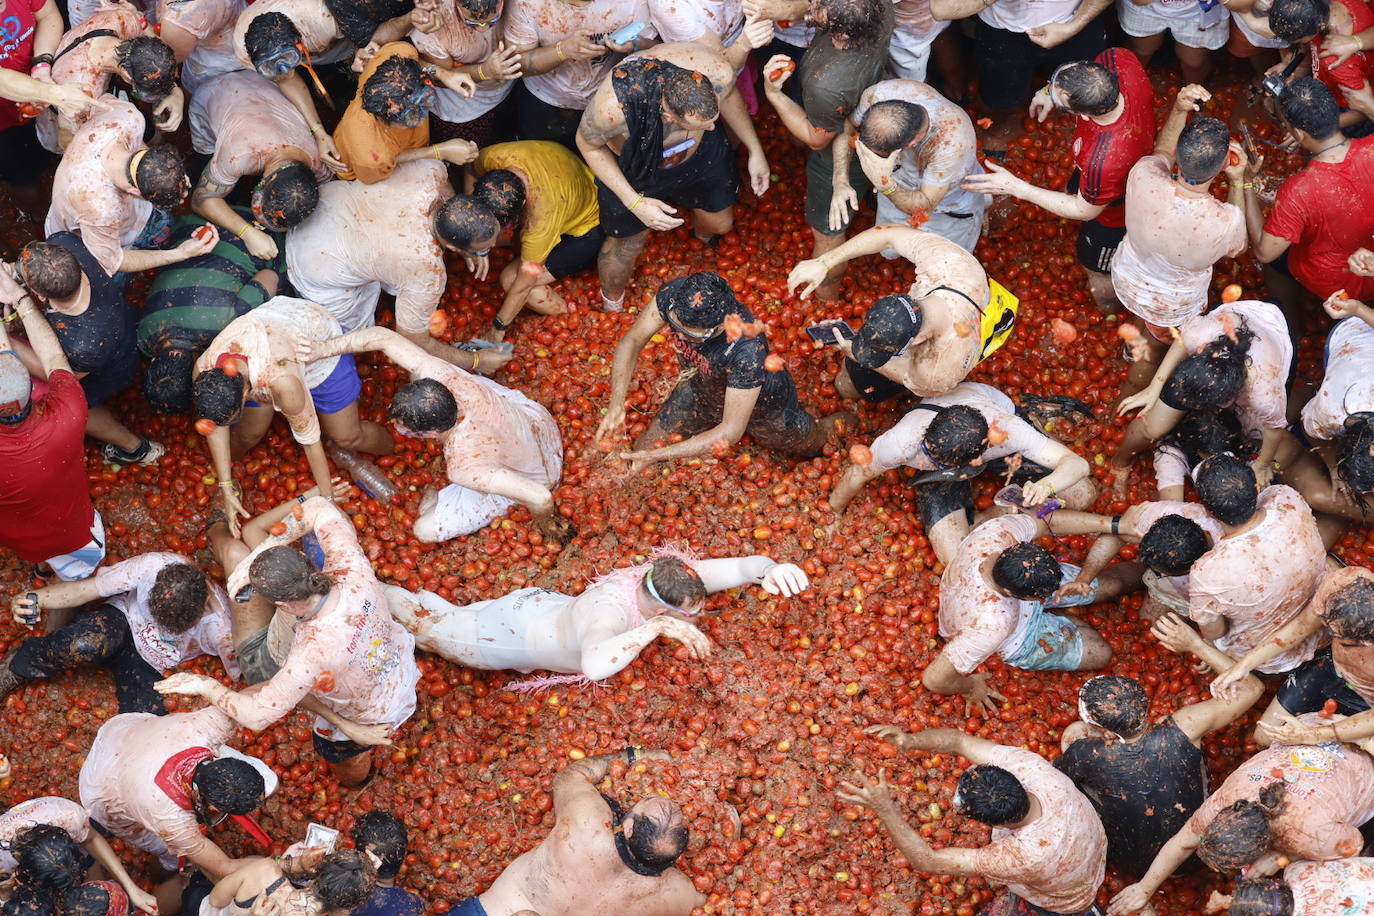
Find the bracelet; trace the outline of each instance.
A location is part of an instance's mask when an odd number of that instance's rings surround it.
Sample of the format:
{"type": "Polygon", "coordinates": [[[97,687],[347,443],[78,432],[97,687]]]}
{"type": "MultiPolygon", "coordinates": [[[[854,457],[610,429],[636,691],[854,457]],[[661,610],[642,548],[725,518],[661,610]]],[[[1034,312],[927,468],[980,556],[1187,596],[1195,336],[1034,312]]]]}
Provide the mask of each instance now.
{"type": "Polygon", "coordinates": [[[434,159],[442,161],[443,157],[441,147],[439,144],[435,144],[432,148],[432,154],[434,159]]]}
{"type": "Polygon", "coordinates": [[[1357,45],[1357,47],[1360,51],[1364,51],[1364,44],[1362,39],[1358,33],[1353,36],[1353,37],[1357,45]]]}
{"type": "Polygon", "coordinates": [[[499,315],[493,318],[492,325],[497,331],[504,331],[508,329],[511,323],[500,320],[499,315]]]}
{"type": "Polygon", "coordinates": [[[629,211],[634,211],[639,204],[643,201],[645,195],[640,194],[632,204],[628,208],[629,211]]]}
{"type": "Polygon", "coordinates": [[[253,228],[251,223],[246,222],[244,226],[236,233],[237,239],[243,240],[248,232],[253,228]]]}
{"type": "Polygon", "coordinates": [[[33,76],[41,68],[46,68],[51,71],[52,65],[47,62],[39,62],[32,65],[30,71],[30,75],[33,76]]]}
{"type": "Polygon", "coordinates": [[[54,55],[47,53],[36,55],[31,58],[31,68],[41,65],[51,66],[54,60],[54,55]]]}
{"type": "Polygon", "coordinates": [[[472,351],[473,357],[473,361],[471,371],[475,372],[478,370],[480,355],[479,351],[472,351]]]}
{"type": "Polygon", "coordinates": [[[562,49],[560,40],[554,47],[555,50],[560,61],[565,62],[569,59],[562,49]]]}
{"type": "Polygon", "coordinates": [[[302,505],[307,501],[307,497],[304,495],[300,495],[295,498],[298,503],[302,505]]]}
{"type": "Polygon", "coordinates": [[[1120,535],[1119,524],[1123,517],[1123,516],[1119,514],[1113,516],[1111,520],[1111,534],[1115,536],[1120,535]]]}
{"type": "Polygon", "coordinates": [[[324,131],[322,123],[317,121],[311,124],[310,127],[312,134],[316,134],[323,133],[324,131]]]}
{"type": "Polygon", "coordinates": [[[886,197],[890,197],[898,188],[894,185],[887,185],[878,187],[878,191],[886,197]]]}
{"type": "Polygon", "coordinates": [[[230,481],[220,481],[217,486],[222,489],[226,489],[237,490],[237,485],[233,481],[229,480],[230,481]]]}
{"type": "Polygon", "coordinates": [[[477,74],[479,81],[487,81],[488,77],[484,73],[483,67],[480,64],[477,70],[477,74]]]}

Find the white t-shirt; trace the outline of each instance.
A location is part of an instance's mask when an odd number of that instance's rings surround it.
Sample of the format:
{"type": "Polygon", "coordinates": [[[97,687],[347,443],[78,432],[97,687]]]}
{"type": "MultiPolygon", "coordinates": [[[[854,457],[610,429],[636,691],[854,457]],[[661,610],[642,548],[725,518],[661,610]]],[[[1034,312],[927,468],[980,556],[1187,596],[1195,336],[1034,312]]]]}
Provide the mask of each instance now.
{"type": "Polygon", "coordinates": [[[895,0],[895,20],[891,46],[907,48],[924,48],[952,23],[946,20],[936,20],[931,13],[931,0],[895,0]]]}
{"type": "Polygon", "coordinates": [[[234,26],[247,6],[246,0],[159,0],[157,7],[158,20],[163,24],[173,23],[198,38],[196,46],[182,64],[181,83],[194,100],[209,78],[238,70],[243,66],[236,56],[233,42],[234,26]]]}
{"type": "Polygon", "coordinates": [[[239,15],[234,27],[232,38],[234,53],[242,69],[255,69],[244,45],[247,29],[252,20],[268,12],[279,12],[287,16],[300,32],[302,42],[315,63],[327,63],[339,59],[339,47],[349,48],[334,18],[322,0],[256,0],[239,15]]]}
{"type": "Polygon", "coordinates": [[[941,577],[938,620],[940,636],[947,640],[942,652],[959,674],[968,675],[993,654],[1013,656],[1025,640],[1034,603],[999,594],[981,573],[982,563],[1009,548],[1034,539],[1037,531],[1036,519],[1021,515],[1008,515],[993,519],[977,527],[960,544],[955,556],[941,577]]]}
{"type": "MultiPolygon", "coordinates": [[[[657,37],[647,0],[591,0],[587,3],[568,3],[563,0],[522,0],[508,4],[506,11],[505,42],[509,48],[524,49],[553,45],[580,30],[609,33],[636,21],[650,23],[640,35],[646,39],[657,37]]],[[[571,60],[561,63],[549,72],[524,78],[525,87],[537,98],[551,106],[579,111],[585,109],[600,84],[623,55],[608,52],[601,57],[586,61],[571,60]]]]}
{"type": "Polygon", "coordinates": [[[648,0],[650,20],[663,43],[695,42],[708,32],[715,34],[724,46],[729,47],[743,30],[744,16],[741,0],[648,0]]]}
{"type": "Polygon", "coordinates": [[[79,803],[60,797],[47,796],[30,799],[13,806],[0,815],[0,875],[13,873],[18,865],[8,848],[18,835],[32,826],[41,825],[55,826],[65,831],[76,843],[83,844],[88,840],[90,826],[88,813],[79,803]]]}
{"type": "Polygon", "coordinates": [[[1196,353],[1201,347],[1227,333],[1227,324],[1238,330],[1243,323],[1255,336],[1248,351],[1245,383],[1233,407],[1244,432],[1249,438],[1260,439],[1266,429],[1286,428],[1287,389],[1286,383],[1292,352],[1292,343],[1282,311],[1271,303],[1254,300],[1243,300],[1220,305],[1207,314],[1187,318],[1178,327],[1183,342],[1189,353],[1196,353]]]}
{"type": "Polygon", "coordinates": [[[1294,895],[1294,916],[1374,916],[1374,858],[1348,858],[1325,862],[1303,861],[1293,863],[1285,869],[1283,879],[1294,895]]]}
{"type": "Polygon", "coordinates": [[[222,75],[206,84],[192,96],[189,114],[193,145],[198,152],[214,155],[206,168],[211,179],[222,184],[233,184],[245,176],[261,176],[269,164],[283,148],[293,147],[310,156],[309,166],[320,181],[326,179],[331,172],[318,157],[318,145],[303,117],[271,81],[250,70],[240,70],[222,75]]]}
{"type": "MultiPolygon", "coordinates": [[[[1178,501],[1161,500],[1143,504],[1135,522],[1137,532],[1143,536],[1162,518],[1169,515],[1179,515],[1195,523],[1205,532],[1213,548],[1225,535],[1224,527],[1198,503],[1178,501]]],[[[1163,577],[1170,583],[1175,594],[1184,601],[1189,600],[1191,574],[1163,577]]]]}
{"type": "MultiPolygon", "coordinates": [[[[1017,453],[1028,461],[1051,468],[1059,458],[1059,444],[1015,415],[1015,405],[1008,396],[989,385],[973,382],[964,382],[944,394],[922,400],[921,404],[939,407],[962,405],[972,407],[984,416],[990,428],[995,427],[1006,434],[1006,439],[996,445],[990,445],[984,455],[987,462],[1017,453]]],[[[872,471],[881,472],[905,465],[920,471],[932,471],[938,468],[922,451],[921,446],[926,430],[937,412],[921,406],[910,411],[894,426],[875,440],[872,445],[872,471]]]]}
{"type": "Polygon", "coordinates": [[[903,189],[918,190],[925,185],[942,186],[948,189],[934,212],[945,213],[978,213],[984,205],[984,196],[961,188],[961,182],[966,176],[983,174],[984,170],[977,157],[978,142],[973,123],[966,112],[926,84],[912,80],[894,79],[875,84],[864,91],[852,117],[856,124],[861,123],[869,108],[875,103],[893,100],[909,102],[921,106],[929,116],[929,130],[918,147],[902,150],[893,173],[893,181],[903,189]]]}
{"type": "Polygon", "coordinates": [[[109,100],[110,108],[93,115],[77,129],[54,175],[50,207],[44,225],[45,236],[66,230],[79,234],[85,246],[107,272],[112,275],[119,271],[125,247],[132,247],[152,213],[153,207],[147,200],[121,190],[106,176],[103,163],[108,153],[117,161],[123,160],[142,147],[145,122],[141,113],[129,102],[109,100]]]}
{"type": "Polygon", "coordinates": [[[979,12],[979,18],[990,26],[1018,33],[1023,33],[1046,25],[1064,23],[1071,19],[1080,5],[1080,0],[998,0],[979,12]]]}
{"type": "Polygon", "coordinates": [[[184,662],[203,655],[218,656],[231,677],[238,678],[240,673],[234,654],[231,611],[224,588],[213,582],[208,582],[208,592],[202,616],[191,628],[180,634],[170,633],[153,620],[149,603],[157,575],[165,568],[174,564],[191,564],[188,559],[178,554],[152,551],[97,570],[92,580],[102,598],[125,614],[138,653],[149,664],[164,675],[184,662]]]}
{"type": "Polygon", "coordinates": [[[1346,417],[1355,412],[1374,411],[1374,329],[1357,317],[1343,319],[1333,327],[1328,337],[1325,373],[1321,386],[1314,398],[1302,409],[1303,428],[1310,437],[1329,440],[1342,433],[1346,417]]]}
{"type": "Polygon", "coordinates": [[[557,483],[562,467],[562,443],[558,426],[546,408],[522,394],[481,376],[470,374],[434,358],[425,374],[449,388],[460,408],[461,420],[445,441],[444,451],[449,482],[482,492],[489,492],[490,474],[499,471],[510,471],[549,489],[557,483]]]}
{"type": "Polygon", "coordinates": [[[1219,259],[1241,253],[1247,244],[1244,216],[1240,208],[1205,194],[1191,195],[1179,189],[1172,179],[1170,165],[1163,156],[1151,155],[1141,158],[1130,170],[1125,201],[1126,233],[1112,260],[1111,273],[1114,288],[1126,309],[1153,325],[1174,327],[1205,309],[1214,264],[1219,259]]]}
{"type": "Polygon", "coordinates": [[[331,181],[320,189],[320,203],[312,215],[286,235],[286,257],[290,280],[301,296],[321,305],[335,316],[346,333],[375,324],[375,307],[382,289],[395,296],[396,329],[406,334],[424,331],[448,281],[442,250],[432,230],[430,207],[452,195],[445,164],[430,158],[400,163],[386,179],[370,184],[354,181],[331,181]]]}

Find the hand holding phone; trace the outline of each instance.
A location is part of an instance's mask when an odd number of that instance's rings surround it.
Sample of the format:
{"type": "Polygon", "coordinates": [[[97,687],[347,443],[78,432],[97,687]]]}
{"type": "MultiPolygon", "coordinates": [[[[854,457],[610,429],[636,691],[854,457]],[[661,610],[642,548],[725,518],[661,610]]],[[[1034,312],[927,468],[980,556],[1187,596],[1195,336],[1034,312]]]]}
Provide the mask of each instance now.
{"type": "Polygon", "coordinates": [[[830,320],[806,327],[806,332],[809,337],[818,344],[825,346],[832,346],[837,345],[834,335],[835,330],[847,340],[853,340],[856,332],[847,323],[841,320],[830,320]]]}
{"type": "Polygon", "coordinates": [[[315,849],[323,849],[327,853],[333,852],[337,845],[339,837],[339,831],[315,822],[309,822],[305,840],[305,847],[315,849]]]}

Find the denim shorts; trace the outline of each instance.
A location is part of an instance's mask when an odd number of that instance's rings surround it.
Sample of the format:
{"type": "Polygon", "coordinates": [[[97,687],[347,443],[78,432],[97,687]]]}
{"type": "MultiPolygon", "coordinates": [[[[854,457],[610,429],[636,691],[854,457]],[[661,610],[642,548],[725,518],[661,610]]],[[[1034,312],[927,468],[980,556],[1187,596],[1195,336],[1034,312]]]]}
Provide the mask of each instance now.
{"type": "MultiPolygon", "coordinates": [[[[1081,662],[1084,648],[1081,634],[1076,623],[1066,617],[1048,612],[1047,605],[1038,602],[1029,602],[1032,606],[1030,619],[1024,641],[1012,655],[1002,657],[1007,665],[1025,670],[1076,670],[1081,662]]],[[[1071,597],[1052,602],[1048,607],[1058,608],[1088,605],[1094,603],[1099,582],[1094,578],[1088,595],[1071,597]]],[[[1061,564],[1063,571],[1061,584],[1070,582],[1079,574],[1079,568],[1070,564],[1061,564]]]]}

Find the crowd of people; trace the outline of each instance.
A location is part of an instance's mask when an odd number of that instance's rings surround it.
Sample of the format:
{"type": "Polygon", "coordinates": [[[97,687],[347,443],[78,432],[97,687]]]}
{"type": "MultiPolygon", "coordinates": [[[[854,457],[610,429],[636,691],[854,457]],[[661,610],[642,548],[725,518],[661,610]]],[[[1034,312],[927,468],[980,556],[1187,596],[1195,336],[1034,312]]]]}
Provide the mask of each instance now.
{"type": "MultiPolygon", "coordinates": [[[[909,468],[921,524],[940,565],[939,652],[918,678],[933,701],[957,696],[970,714],[998,714],[1006,700],[984,662],[1038,672],[1091,671],[1055,760],[958,731],[873,723],[869,733],[900,751],[965,757],[952,808],[993,829],[987,846],[933,848],[895,801],[885,773],[855,772],[836,798],[871,810],[917,872],[986,878],[1003,891],[984,911],[998,916],[1149,913],[1163,881],[1193,860],[1237,881],[1208,908],[1238,916],[1374,914],[1374,626],[1374,574],[1328,554],[1374,495],[1374,55],[1374,13],[1364,0],[195,0],[5,0],[0,59],[0,185],[44,230],[0,266],[0,539],[43,583],[9,601],[28,636],[0,662],[0,700],[76,669],[110,672],[121,712],[100,726],[80,768],[79,798],[34,797],[0,814],[0,909],[6,915],[420,914],[426,902],[396,883],[409,848],[406,825],[388,811],[352,812],[349,838],[318,824],[279,857],[229,855],[213,831],[227,817],[246,825],[279,782],[271,767],[231,747],[241,728],[259,732],[299,710],[314,716],[313,746],[341,787],[365,787],[377,774],[371,754],[416,712],[417,649],[472,669],[545,672],[544,684],[590,684],[618,674],[661,636],[703,660],[713,645],[696,623],[710,593],[754,586],[785,600],[812,587],[800,566],[764,555],[706,558],[664,547],[570,595],[529,587],[462,606],[380,581],[343,504],[352,486],[335,473],[393,453],[398,435],[438,440],[447,484],[426,493],[412,533],[429,545],[469,536],[520,506],[548,540],[570,535],[555,500],[565,455],[558,422],[543,404],[492,379],[514,356],[510,326],[567,311],[562,279],[595,270],[604,312],[622,312],[651,235],[685,226],[708,246],[732,231],[739,194],[765,195],[776,178],[754,120],[774,116],[805,153],[805,215],[814,249],[790,271],[790,291],[814,304],[811,338],[842,356],[833,387],[853,407],[895,400],[906,413],[870,444],[845,442],[852,412],[812,413],[758,321],[721,274],[703,270],[663,282],[615,347],[598,439],[630,475],[656,464],[717,455],[741,441],[804,460],[853,444],[828,501],[837,527],[866,484],[909,468]],[[1152,453],[1156,498],[1107,515],[1089,461],[1054,436],[1054,418],[1088,406],[969,381],[1036,306],[987,275],[976,253],[992,201],[1010,198],[1073,221],[1094,322],[1116,314],[1129,375],[1114,410],[1126,432],[1110,462],[1118,500],[1144,452],[1152,453]],[[153,410],[194,420],[220,493],[204,529],[220,582],[196,558],[160,551],[106,563],[107,533],[87,487],[86,438],[115,466],[156,464],[166,452],[108,406],[135,385],[153,410]],[[1210,697],[1152,720],[1145,686],[1113,671],[1113,646],[1075,610],[1138,592],[1157,640],[1215,674],[1210,697]],[[1221,48],[1253,67],[1259,100],[1308,163],[1266,196],[1257,136],[1202,112],[1221,48]],[[283,414],[316,487],[253,518],[236,483],[236,467],[283,414]],[[1026,118],[1058,114],[1073,121],[1070,185],[1040,188],[1002,165],[1026,118]],[[870,303],[860,327],[826,317],[849,263],[876,256],[910,262],[915,281],[870,303]],[[625,413],[642,351],[667,338],[682,370],[648,428],[628,442],[625,413]],[[450,263],[492,286],[491,322],[479,337],[450,344],[442,302],[450,263]],[[1276,687],[1253,735],[1260,751],[1212,790],[1202,742],[1258,705],[1276,687]],[[360,414],[359,357],[373,353],[406,374],[380,425],[360,414]],[[1268,298],[1213,294],[1213,265],[1248,251],[1263,265],[1268,298]],[[1159,124],[1148,66],[1168,34],[1184,80],[1159,124]],[[1315,327],[1326,341],[1319,385],[1302,382],[1296,343],[1315,327]],[[155,871],[135,881],[110,844],[114,838],[155,858],[155,871]],[[1094,538],[1081,566],[1062,562],[1047,545],[1074,535],[1094,538]],[[1005,476],[992,508],[976,508],[974,480],[1005,476]],[[177,669],[207,654],[222,663],[223,680],[177,669]],[[1106,901],[1106,866],[1134,882],[1106,901]],[[167,713],[170,694],[202,698],[197,710],[167,713]],[[849,234],[860,208],[875,210],[875,227],[849,234]],[[515,250],[503,270],[490,266],[495,247],[515,250]]],[[[690,839],[679,804],[657,793],[627,805],[600,792],[616,761],[647,767],[667,752],[632,745],[550,773],[556,828],[452,916],[541,916],[618,911],[686,916],[706,900],[677,864],[690,839]]]]}

